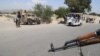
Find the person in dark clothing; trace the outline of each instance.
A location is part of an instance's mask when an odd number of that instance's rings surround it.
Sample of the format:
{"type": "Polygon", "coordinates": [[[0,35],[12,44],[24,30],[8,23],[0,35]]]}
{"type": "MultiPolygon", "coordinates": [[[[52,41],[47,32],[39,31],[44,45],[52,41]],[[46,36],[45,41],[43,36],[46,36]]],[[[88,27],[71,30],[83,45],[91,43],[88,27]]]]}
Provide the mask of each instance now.
{"type": "Polygon", "coordinates": [[[19,27],[20,27],[20,25],[21,13],[19,10],[17,13],[16,22],[16,26],[19,27]]]}
{"type": "Polygon", "coordinates": [[[74,43],[74,45],[77,44],[78,41],[80,44],[80,46],[84,46],[90,44],[100,43],[100,29],[94,32],[91,32],[84,35],[78,37],[78,38],[65,42],[64,46],[66,46],[72,43],[74,43]]]}

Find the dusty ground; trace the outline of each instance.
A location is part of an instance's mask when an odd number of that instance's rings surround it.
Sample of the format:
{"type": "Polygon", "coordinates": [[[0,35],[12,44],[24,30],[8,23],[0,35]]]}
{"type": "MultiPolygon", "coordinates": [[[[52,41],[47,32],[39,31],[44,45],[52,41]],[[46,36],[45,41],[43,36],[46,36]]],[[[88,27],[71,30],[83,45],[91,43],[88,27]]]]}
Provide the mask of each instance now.
{"type": "MultiPolygon", "coordinates": [[[[53,54],[55,53],[49,53],[48,51],[50,48],[50,43],[54,43],[55,48],[56,47],[59,47],[63,45],[64,45],[65,42],[75,38],[80,35],[90,32],[94,31],[100,28],[100,25],[98,24],[85,24],[81,26],[77,27],[72,27],[61,24],[54,23],[50,24],[33,25],[21,25],[21,28],[16,28],[15,24],[12,22],[6,21],[2,22],[4,21],[0,21],[0,56],[74,56],[79,56],[78,52],[78,48],[69,49],[64,51],[56,52],[55,55],[53,54]]],[[[96,44],[96,45],[87,46],[82,48],[84,56],[100,56],[100,44],[96,44]]]]}

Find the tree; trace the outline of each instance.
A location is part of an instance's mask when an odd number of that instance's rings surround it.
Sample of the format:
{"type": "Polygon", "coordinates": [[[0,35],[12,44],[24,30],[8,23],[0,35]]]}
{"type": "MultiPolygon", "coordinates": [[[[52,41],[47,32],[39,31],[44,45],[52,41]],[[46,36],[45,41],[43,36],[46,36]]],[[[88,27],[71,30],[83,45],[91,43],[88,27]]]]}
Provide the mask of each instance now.
{"type": "Polygon", "coordinates": [[[90,3],[91,5],[91,0],[65,0],[65,2],[64,3],[68,6],[72,13],[73,12],[85,12],[86,9],[88,12],[91,11],[91,7],[90,3]]]}
{"type": "Polygon", "coordinates": [[[52,8],[50,6],[46,5],[46,6],[40,4],[36,4],[38,5],[35,5],[34,9],[34,13],[39,17],[41,18],[42,22],[50,23],[51,21],[51,17],[53,14],[52,8]]]}
{"type": "Polygon", "coordinates": [[[100,14],[97,15],[100,16],[100,14]]]}
{"type": "Polygon", "coordinates": [[[15,10],[13,13],[12,11],[12,14],[16,14],[15,10]]]}
{"type": "Polygon", "coordinates": [[[42,17],[42,21],[48,23],[50,23],[52,21],[51,18],[51,17],[53,14],[52,8],[50,6],[46,5],[46,7],[44,9],[42,17]]]}
{"type": "Polygon", "coordinates": [[[64,7],[59,7],[56,11],[55,9],[55,13],[58,17],[56,18],[60,18],[65,17],[63,16],[70,12],[70,11],[67,7],[67,9],[64,7]]]}
{"type": "Polygon", "coordinates": [[[44,6],[40,4],[36,4],[34,8],[34,12],[38,17],[42,17],[43,9],[44,11],[44,6]]]}
{"type": "Polygon", "coordinates": [[[97,13],[93,12],[91,13],[89,14],[91,15],[97,15],[97,13]]]}
{"type": "Polygon", "coordinates": [[[2,14],[1,10],[0,13],[1,14],[2,14]]]}
{"type": "Polygon", "coordinates": [[[64,16],[70,12],[69,8],[61,7],[59,7],[56,11],[55,9],[55,13],[57,16],[57,20],[59,18],[63,18],[64,20],[63,24],[64,23],[66,23],[66,16],[64,16]]]}

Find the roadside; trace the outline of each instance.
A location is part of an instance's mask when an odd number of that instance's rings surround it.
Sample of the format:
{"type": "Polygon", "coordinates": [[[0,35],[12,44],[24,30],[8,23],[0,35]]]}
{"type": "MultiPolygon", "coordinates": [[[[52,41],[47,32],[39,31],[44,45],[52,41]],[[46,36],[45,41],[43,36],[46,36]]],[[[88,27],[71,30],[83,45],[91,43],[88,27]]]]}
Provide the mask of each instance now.
{"type": "MultiPolygon", "coordinates": [[[[22,30],[27,29],[37,28],[46,27],[50,27],[58,25],[59,22],[62,21],[64,20],[62,19],[58,19],[60,20],[55,19],[55,17],[52,17],[52,21],[53,19],[52,23],[48,24],[44,24],[36,25],[21,25],[21,27],[20,28],[16,28],[16,26],[12,18],[7,17],[3,16],[0,16],[0,31],[4,31],[15,30],[20,30],[18,29],[22,30]]],[[[84,25],[88,24],[87,25],[92,23],[88,23],[83,22],[83,26],[84,25]]],[[[94,22],[93,24],[95,24],[94,22]]],[[[97,21],[97,20],[96,19],[96,21],[97,21]]],[[[96,22],[96,24],[97,24],[97,23],[96,22]]]]}

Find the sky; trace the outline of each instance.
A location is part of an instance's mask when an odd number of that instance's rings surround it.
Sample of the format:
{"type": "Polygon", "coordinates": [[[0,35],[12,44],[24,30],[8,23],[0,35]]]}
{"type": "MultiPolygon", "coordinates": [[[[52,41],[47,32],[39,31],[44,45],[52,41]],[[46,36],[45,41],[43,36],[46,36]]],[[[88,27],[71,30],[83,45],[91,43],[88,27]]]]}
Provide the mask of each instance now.
{"type": "MultiPolygon", "coordinates": [[[[56,9],[61,6],[68,7],[64,4],[64,0],[0,0],[0,10],[5,10],[18,9],[32,9],[32,6],[33,8],[35,4],[40,3],[44,5],[48,5],[52,6],[53,9],[56,9]]],[[[98,13],[100,13],[100,6],[99,8],[100,4],[99,5],[100,1],[100,0],[92,0],[91,7],[92,5],[92,11],[98,13]]]]}

